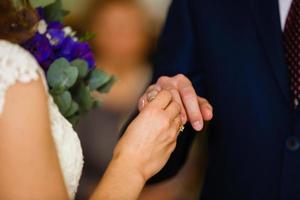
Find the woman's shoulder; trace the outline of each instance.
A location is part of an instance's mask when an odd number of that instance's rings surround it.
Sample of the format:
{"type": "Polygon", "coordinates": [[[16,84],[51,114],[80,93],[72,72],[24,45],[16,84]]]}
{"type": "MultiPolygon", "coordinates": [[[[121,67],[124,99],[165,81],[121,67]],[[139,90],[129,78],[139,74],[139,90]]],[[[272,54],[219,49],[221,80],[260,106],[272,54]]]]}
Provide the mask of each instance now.
{"type": "Polygon", "coordinates": [[[39,65],[33,56],[26,50],[19,45],[4,40],[0,40],[0,82],[10,82],[19,81],[25,83],[29,82],[38,78],[40,68],[39,65]]]}
{"type": "Polygon", "coordinates": [[[0,40],[0,114],[3,107],[6,92],[9,87],[15,85],[17,82],[22,83],[28,83],[32,81],[37,80],[41,74],[41,71],[39,65],[32,55],[18,44],[14,44],[10,42],[4,40],[0,40]]]}
{"type": "Polygon", "coordinates": [[[2,70],[5,68],[18,69],[28,71],[26,70],[31,70],[35,71],[39,69],[39,65],[35,59],[29,52],[19,45],[17,44],[12,43],[8,41],[0,39],[0,69],[2,70]]]}

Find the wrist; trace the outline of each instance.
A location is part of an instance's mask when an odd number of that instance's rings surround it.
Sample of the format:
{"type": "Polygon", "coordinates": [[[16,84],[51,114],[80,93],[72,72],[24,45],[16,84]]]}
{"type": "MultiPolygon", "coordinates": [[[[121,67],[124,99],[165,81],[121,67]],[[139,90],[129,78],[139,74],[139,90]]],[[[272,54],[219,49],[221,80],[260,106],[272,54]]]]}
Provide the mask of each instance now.
{"type": "Polygon", "coordinates": [[[144,185],[148,179],[145,175],[143,168],[141,164],[138,160],[134,155],[130,155],[119,153],[118,154],[114,154],[112,159],[111,164],[112,166],[118,168],[123,168],[120,170],[124,171],[124,174],[126,174],[134,179],[135,181],[144,185]]]}

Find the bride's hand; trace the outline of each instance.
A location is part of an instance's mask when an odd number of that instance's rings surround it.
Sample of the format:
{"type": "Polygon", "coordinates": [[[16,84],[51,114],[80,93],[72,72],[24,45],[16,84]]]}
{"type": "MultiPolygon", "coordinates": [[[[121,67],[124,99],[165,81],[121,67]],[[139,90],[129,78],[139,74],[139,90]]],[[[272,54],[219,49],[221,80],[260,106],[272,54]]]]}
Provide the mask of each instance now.
{"type": "Polygon", "coordinates": [[[113,159],[120,159],[124,162],[128,162],[133,167],[141,174],[145,181],[147,180],[161,170],[166,163],[176,146],[176,141],[179,134],[182,123],[180,115],[180,105],[174,101],[172,101],[172,96],[170,92],[166,91],[161,91],[157,96],[138,116],[129,126],[124,135],[119,142],[115,149],[113,159]]]}

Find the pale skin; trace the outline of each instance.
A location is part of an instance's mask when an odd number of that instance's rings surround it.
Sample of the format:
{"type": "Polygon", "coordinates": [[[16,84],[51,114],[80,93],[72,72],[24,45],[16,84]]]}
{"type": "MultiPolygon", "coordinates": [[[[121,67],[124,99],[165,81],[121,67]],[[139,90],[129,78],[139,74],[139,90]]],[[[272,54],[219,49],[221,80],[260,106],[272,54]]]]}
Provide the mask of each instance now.
{"type": "Polygon", "coordinates": [[[213,117],[213,108],[211,104],[204,98],[197,95],[195,90],[190,80],[185,76],[180,74],[173,77],[162,76],[158,80],[154,85],[149,86],[144,95],[140,98],[139,105],[139,110],[142,111],[146,107],[148,103],[147,99],[152,96],[156,96],[158,92],[162,90],[166,90],[171,93],[173,98],[181,107],[181,116],[184,123],[188,121],[192,124],[193,128],[197,131],[201,131],[203,129],[205,121],[210,121],[213,117]]]}
{"type": "MultiPolygon", "coordinates": [[[[51,130],[47,100],[47,94],[43,86],[41,79],[25,84],[18,83],[8,89],[6,93],[4,110],[0,117],[0,138],[1,142],[0,149],[0,199],[4,199],[17,200],[21,199],[26,200],[40,199],[47,200],[68,200],[67,190],[64,183],[53,139],[51,135],[51,130]]],[[[116,147],[114,153],[112,160],[104,176],[91,199],[94,200],[112,200],[116,199],[129,200],[137,199],[146,181],[160,170],[164,166],[173,150],[175,149],[177,136],[179,135],[178,129],[183,124],[180,114],[180,105],[173,98],[171,92],[162,89],[156,96],[156,98],[145,106],[138,117],[132,122],[116,147]]]]}
{"type": "MultiPolygon", "coordinates": [[[[203,129],[205,121],[210,121],[213,117],[213,108],[208,101],[204,98],[197,96],[197,95],[190,80],[184,75],[181,74],[173,77],[162,77],[153,85],[149,86],[144,95],[140,98],[139,105],[139,110],[142,111],[146,107],[148,103],[147,99],[158,94],[159,91],[163,90],[167,90],[171,92],[174,100],[181,106],[181,114],[183,122],[189,121],[197,132],[203,129]]],[[[152,199],[153,196],[158,196],[166,191],[174,190],[175,191],[182,191],[182,193],[175,197],[166,198],[165,195],[161,195],[163,200],[170,199],[180,198],[184,197],[186,191],[183,191],[180,184],[174,184],[172,183],[180,180],[178,175],[172,178],[174,182],[166,181],[159,184],[148,187],[140,194],[140,199],[152,199]]],[[[180,179],[185,179],[181,175],[180,179]]]]}

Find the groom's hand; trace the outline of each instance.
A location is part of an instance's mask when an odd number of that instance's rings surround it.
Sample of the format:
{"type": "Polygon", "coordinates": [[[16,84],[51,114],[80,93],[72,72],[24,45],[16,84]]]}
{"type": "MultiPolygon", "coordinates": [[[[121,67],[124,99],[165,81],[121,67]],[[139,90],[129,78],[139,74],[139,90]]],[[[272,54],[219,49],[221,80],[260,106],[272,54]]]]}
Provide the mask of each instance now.
{"type": "Polygon", "coordinates": [[[185,124],[188,120],[190,122],[195,130],[199,131],[203,129],[204,121],[208,121],[212,119],[213,115],[213,109],[207,100],[201,97],[198,97],[192,84],[190,80],[185,76],[180,74],[173,77],[164,76],[158,79],[157,83],[153,85],[149,86],[146,92],[141,98],[139,102],[139,110],[141,111],[151,100],[155,98],[159,91],[164,90],[168,90],[172,93],[173,99],[180,104],[181,108],[181,114],[182,120],[185,124]]]}

